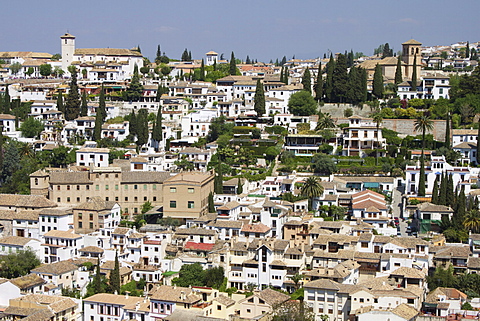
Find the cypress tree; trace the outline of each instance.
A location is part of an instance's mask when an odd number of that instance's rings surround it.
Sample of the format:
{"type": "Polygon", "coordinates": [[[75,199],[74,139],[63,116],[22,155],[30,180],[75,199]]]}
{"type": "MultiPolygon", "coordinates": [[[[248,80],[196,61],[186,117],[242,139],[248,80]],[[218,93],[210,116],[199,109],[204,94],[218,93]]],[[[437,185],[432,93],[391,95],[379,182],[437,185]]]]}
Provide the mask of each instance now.
{"type": "Polygon", "coordinates": [[[434,184],[432,193],[432,197],[431,202],[434,204],[438,204],[439,198],[439,181],[438,176],[436,176],[434,184]]]}
{"type": "Polygon", "coordinates": [[[249,57],[249,55],[247,55],[245,63],[247,64],[251,64],[252,63],[249,57]]]}
{"type": "Polygon", "coordinates": [[[217,170],[216,175],[214,179],[214,190],[216,194],[223,194],[223,179],[222,164],[218,164],[216,170],[217,170]]]}
{"type": "Polygon", "coordinates": [[[187,49],[185,48],[184,52],[183,52],[181,57],[181,61],[189,61],[189,55],[187,49]]]}
{"type": "Polygon", "coordinates": [[[101,132],[103,123],[101,114],[98,110],[95,117],[95,122],[93,136],[94,141],[99,141],[101,138],[101,132]]]}
{"type": "Polygon", "coordinates": [[[257,79],[256,89],[254,99],[254,109],[256,112],[258,117],[260,117],[264,115],[266,111],[265,104],[265,98],[263,85],[260,80],[261,79],[257,79]]]}
{"type": "Polygon", "coordinates": [[[156,64],[160,64],[161,62],[161,57],[162,55],[160,45],[158,45],[157,48],[155,62],[156,64]]]}
{"type": "Polygon", "coordinates": [[[106,105],[105,100],[104,87],[102,83],[100,94],[99,97],[99,104],[97,113],[99,113],[103,122],[105,121],[106,117],[106,105]]]}
{"type": "Polygon", "coordinates": [[[357,67],[351,67],[348,78],[348,88],[347,92],[346,101],[354,105],[359,105],[364,99],[364,92],[362,75],[362,71],[357,67]]]}
{"type": "Polygon", "coordinates": [[[4,112],[4,94],[1,94],[0,92],[0,114],[3,114],[4,112]]]}
{"type": "Polygon", "coordinates": [[[302,79],[303,90],[305,90],[311,93],[312,93],[311,86],[311,74],[308,67],[307,67],[304,72],[302,79]]]}
{"type": "Polygon", "coordinates": [[[446,175],[447,174],[443,173],[441,179],[439,196],[438,203],[440,205],[446,205],[446,203],[447,195],[446,197],[447,191],[447,186],[448,182],[447,181],[446,175]]]}
{"type": "Polygon", "coordinates": [[[135,63],[134,69],[134,73],[128,88],[127,89],[125,96],[128,101],[139,101],[143,94],[143,87],[139,79],[138,67],[135,63]]]}
{"type": "Polygon", "coordinates": [[[282,65],[280,73],[280,82],[284,83],[284,68],[282,65]]]}
{"type": "Polygon", "coordinates": [[[129,128],[129,133],[133,138],[137,136],[137,118],[135,112],[136,111],[132,111],[131,115],[130,113],[129,128]]]}
{"type": "Polygon", "coordinates": [[[379,64],[377,64],[375,68],[374,76],[373,81],[373,87],[372,92],[374,96],[378,99],[384,98],[383,97],[383,92],[384,88],[383,83],[383,77],[381,68],[379,64]]]}
{"type": "Polygon", "coordinates": [[[214,197],[213,192],[210,192],[208,198],[208,205],[209,213],[214,213],[216,212],[214,204],[214,197]]]}
{"type": "Polygon", "coordinates": [[[399,55],[397,59],[397,64],[395,74],[395,85],[402,83],[403,79],[401,63],[401,58],[399,55]]]}
{"type": "Polygon", "coordinates": [[[116,252],[114,267],[114,268],[110,273],[110,277],[109,281],[112,293],[120,294],[120,283],[121,285],[120,276],[120,270],[118,256],[118,252],[116,252]]]}
{"type": "Polygon", "coordinates": [[[450,139],[450,114],[448,110],[447,112],[446,119],[446,123],[445,140],[445,148],[446,146],[449,150],[451,148],[450,139]]]}
{"type": "Polygon", "coordinates": [[[412,73],[412,81],[411,83],[412,91],[417,91],[417,67],[416,54],[414,54],[413,70],[412,73]]]}
{"type": "Polygon", "coordinates": [[[63,113],[65,113],[65,111],[63,101],[63,95],[61,91],[60,91],[57,97],[57,110],[63,113]]]}
{"type": "Polygon", "coordinates": [[[419,183],[418,187],[418,191],[417,195],[420,196],[425,196],[425,164],[424,157],[422,154],[421,158],[420,171],[419,183]]]}
{"type": "Polygon", "coordinates": [[[3,109],[3,113],[8,114],[10,114],[11,108],[11,98],[9,92],[9,85],[7,85],[5,90],[4,97],[3,109]]]}
{"type": "Polygon", "coordinates": [[[334,87],[333,78],[333,74],[335,67],[335,62],[333,58],[333,55],[331,53],[329,62],[327,63],[326,70],[327,68],[326,74],[327,72],[325,87],[325,97],[327,102],[333,102],[333,91],[334,87]]]}
{"type": "Polygon", "coordinates": [[[229,74],[232,75],[236,75],[237,71],[236,62],[234,54],[234,53],[232,50],[230,61],[229,70],[229,74]]]}
{"type": "Polygon", "coordinates": [[[237,194],[239,195],[243,193],[243,188],[240,176],[238,179],[237,186],[237,194]]]}
{"type": "Polygon", "coordinates": [[[367,87],[368,77],[367,72],[365,68],[363,68],[359,67],[360,73],[361,84],[362,92],[362,100],[363,102],[367,101],[368,97],[368,85],[367,87]]]}
{"type": "Polygon", "coordinates": [[[466,198],[463,184],[459,194],[458,200],[458,204],[457,209],[454,213],[452,219],[452,223],[454,228],[459,230],[463,229],[463,224],[465,215],[466,205],[466,198]]]}
{"type": "MultiPolygon", "coordinates": [[[[476,155],[476,161],[477,165],[480,164],[480,142],[478,141],[477,140],[476,155]]],[[[478,126],[477,137],[480,137],[480,119],[479,117],[478,126]]]]}
{"type": "Polygon", "coordinates": [[[454,197],[455,199],[454,192],[453,180],[452,175],[447,174],[447,178],[446,197],[446,203],[445,205],[453,207],[454,203],[454,197]]]}
{"type": "Polygon", "coordinates": [[[189,51],[188,56],[188,61],[192,61],[192,56],[191,51],[189,51]]]}
{"type": "Polygon", "coordinates": [[[3,135],[3,126],[0,126],[0,170],[3,169],[4,157],[3,146],[4,142],[3,135]]]}
{"type": "Polygon", "coordinates": [[[66,99],[65,108],[65,119],[69,121],[76,119],[80,113],[80,100],[78,87],[77,82],[77,72],[76,68],[71,68],[71,80],[68,94],[66,99]]]}
{"type": "Polygon", "coordinates": [[[155,120],[154,126],[152,132],[152,139],[156,141],[157,142],[159,142],[163,140],[162,129],[162,108],[160,105],[157,112],[156,122],[155,120]]]}
{"type": "Polygon", "coordinates": [[[336,61],[335,66],[333,73],[333,98],[334,102],[341,102],[339,103],[345,102],[348,89],[348,80],[347,69],[346,58],[344,54],[339,54],[336,61]]]}
{"type": "Polygon", "coordinates": [[[84,117],[88,115],[88,110],[87,95],[85,91],[83,91],[81,101],[80,116],[84,117]]]}
{"type": "Polygon", "coordinates": [[[282,61],[281,59],[280,65],[282,65],[282,66],[286,64],[287,60],[286,61],[286,56],[283,56],[282,61]]]}
{"type": "Polygon", "coordinates": [[[289,73],[288,66],[286,66],[285,65],[284,70],[283,82],[287,85],[289,84],[289,73]]]}
{"type": "Polygon", "coordinates": [[[470,51],[469,42],[467,41],[465,54],[465,58],[468,58],[466,59],[470,58],[470,51]]]}
{"type": "Polygon", "coordinates": [[[148,126],[148,111],[145,109],[140,109],[138,113],[136,121],[137,123],[137,143],[136,141],[137,146],[141,148],[144,145],[148,142],[149,133],[148,126]]]}
{"type": "Polygon", "coordinates": [[[314,87],[315,89],[315,98],[319,103],[322,99],[323,95],[323,79],[322,74],[321,63],[320,61],[317,73],[317,77],[316,82],[314,87]]]}
{"type": "Polygon", "coordinates": [[[347,57],[347,65],[349,68],[353,66],[354,62],[354,54],[352,49],[348,54],[347,57]]]}
{"type": "Polygon", "coordinates": [[[200,76],[199,80],[204,81],[205,81],[205,71],[204,60],[202,57],[200,71],[200,76]]]}
{"type": "Polygon", "coordinates": [[[100,269],[100,259],[98,256],[97,260],[96,271],[93,282],[94,282],[94,290],[95,294],[103,292],[102,291],[102,285],[100,269]]]}

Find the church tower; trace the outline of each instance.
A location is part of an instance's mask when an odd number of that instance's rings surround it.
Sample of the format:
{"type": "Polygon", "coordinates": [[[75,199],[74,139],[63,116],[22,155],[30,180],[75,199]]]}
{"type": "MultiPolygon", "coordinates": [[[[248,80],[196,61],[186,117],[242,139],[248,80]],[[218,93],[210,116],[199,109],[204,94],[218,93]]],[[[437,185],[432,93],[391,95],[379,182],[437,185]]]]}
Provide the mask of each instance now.
{"type": "Polygon", "coordinates": [[[65,33],[64,35],[60,37],[61,39],[61,46],[62,66],[62,70],[64,70],[64,72],[68,74],[68,69],[67,69],[71,64],[72,63],[75,50],[75,36],[72,35],[68,33],[65,33]]]}
{"type": "Polygon", "coordinates": [[[405,69],[403,75],[405,77],[411,77],[413,73],[413,69],[414,61],[416,58],[417,75],[420,75],[421,63],[421,53],[420,49],[421,47],[421,43],[413,39],[409,40],[409,41],[402,43],[403,50],[402,51],[402,60],[405,64],[405,69]]]}

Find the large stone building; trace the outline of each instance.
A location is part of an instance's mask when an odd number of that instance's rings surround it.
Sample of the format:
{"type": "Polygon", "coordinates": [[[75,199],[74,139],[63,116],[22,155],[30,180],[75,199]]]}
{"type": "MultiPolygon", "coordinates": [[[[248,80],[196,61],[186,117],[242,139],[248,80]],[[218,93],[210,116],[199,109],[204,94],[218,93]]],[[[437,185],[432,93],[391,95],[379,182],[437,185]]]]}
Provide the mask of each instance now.
{"type": "Polygon", "coordinates": [[[42,195],[62,206],[76,206],[85,202],[95,196],[97,196],[108,202],[116,202],[121,206],[124,213],[136,214],[141,212],[141,208],[144,203],[148,201],[154,206],[158,206],[162,204],[162,192],[163,182],[171,176],[166,172],[154,172],[122,171],[120,167],[109,167],[107,168],[95,168],[88,171],[53,171],[48,173],[44,171],[39,171],[35,172],[30,175],[31,185],[31,193],[35,195],[42,195]]]}
{"type": "Polygon", "coordinates": [[[197,218],[208,212],[208,197],[214,188],[214,175],[211,173],[187,172],[179,174],[164,181],[163,185],[164,217],[169,217],[181,219],[197,218]]]}

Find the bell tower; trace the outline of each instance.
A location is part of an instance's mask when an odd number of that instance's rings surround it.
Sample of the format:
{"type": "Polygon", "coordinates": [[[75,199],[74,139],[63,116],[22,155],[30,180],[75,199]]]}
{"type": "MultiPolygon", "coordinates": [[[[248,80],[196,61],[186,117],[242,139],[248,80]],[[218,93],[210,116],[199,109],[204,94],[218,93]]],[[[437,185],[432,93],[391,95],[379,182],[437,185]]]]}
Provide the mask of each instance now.
{"type": "Polygon", "coordinates": [[[409,41],[402,43],[402,60],[405,64],[405,68],[404,77],[412,77],[414,61],[416,58],[417,75],[420,75],[421,61],[421,53],[420,49],[421,47],[421,43],[413,39],[409,40],[409,41]]]}
{"type": "Polygon", "coordinates": [[[62,65],[62,69],[65,73],[69,73],[67,68],[71,65],[75,51],[75,36],[72,35],[68,33],[66,33],[60,37],[61,39],[61,47],[62,65]]]}

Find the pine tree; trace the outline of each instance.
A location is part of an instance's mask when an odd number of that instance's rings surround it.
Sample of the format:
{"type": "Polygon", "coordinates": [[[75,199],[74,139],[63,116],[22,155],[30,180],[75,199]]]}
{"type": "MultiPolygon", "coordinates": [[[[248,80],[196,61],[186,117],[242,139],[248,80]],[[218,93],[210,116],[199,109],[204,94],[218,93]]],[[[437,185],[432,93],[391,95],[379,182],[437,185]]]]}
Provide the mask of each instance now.
{"type": "Polygon", "coordinates": [[[311,93],[312,93],[311,86],[311,74],[308,67],[307,67],[304,72],[302,79],[303,90],[305,90],[311,93]]]}
{"type": "Polygon", "coordinates": [[[382,57],[382,58],[389,57],[393,56],[393,50],[390,49],[389,44],[390,43],[386,43],[383,48],[382,57]]]}
{"type": "Polygon", "coordinates": [[[63,113],[65,113],[65,111],[63,101],[63,95],[61,91],[59,91],[57,98],[57,110],[63,113]]]}
{"type": "Polygon", "coordinates": [[[104,87],[102,83],[100,94],[99,97],[99,104],[97,112],[97,113],[101,114],[100,115],[103,123],[105,120],[107,115],[106,110],[105,96],[104,91],[104,87]]]}
{"type": "Polygon", "coordinates": [[[68,94],[66,99],[65,108],[65,119],[69,121],[76,119],[80,113],[80,100],[79,91],[77,83],[77,72],[76,68],[71,68],[71,80],[68,94]]]}
{"type": "Polygon", "coordinates": [[[237,184],[237,194],[239,195],[243,193],[243,187],[241,178],[239,176],[237,184]]]}
{"type": "Polygon", "coordinates": [[[209,213],[214,213],[216,212],[214,204],[214,196],[213,192],[210,192],[208,198],[208,205],[209,213]]]}
{"type": "Polygon", "coordinates": [[[83,91],[81,100],[80,115],[80,116],[84,117],[88,115],[88,107],[87,96],[86,91],[83,91]]]}
{"type": "Polygon", "coordinates": [[[421,156],[420,165],[420,174],[418,186],[418,190],[417,195],[420,196],[425,196],[425,166],[424,155],[421,156]]]}
{"type": "Polygon", "coordinates": [[[256,89],[254,99],[254,109],[256,112],[258,117],[260,117],[264,115],[266,111],[266,108],[265,97],[263,85],[260,80],[261,79],[257,79],[256,89]]]}
{"type": "Polygon", "coordinates": [[[401,63],[401,59],[400,55],[397,59],[397,64],[395,74],[395,84],[397,85],[403,82],[402,69],[401,63]]]}
{"type": "Polygon", "coordinates": [[[97,260],[96,271],[93,282],[94,282],[94,290],[95,294],[103,292],[102,291],[102,285],[100,269],[100,257],[98,257],[97,260]]]}
{"type": "Polygon", "coordinates": [[[348,77],[348,82],[346,98],[346,102],[350,103],[354,105],[359,105],[363,100],[364,95],[363,92],[363,86],[361,70],[356,67],[351,67],[348,77]]]}
{"type": "Polygon", "coordinates": [[[200,72],[200,76],[199,80],[204,81],[205,81],[205,72],[204,59],[202,59],[201,62],[200,72]]]}
{"type": "Polygon", "coordinates": [[[237,72],[236,61],[234,54],[234,52],[232,51],[230,60],[229,73],[231,75],[236,75],[237,72]]]}
{"type": "Polygon", "coordinates": [[[116,252],[114,267],[114,268],[110,273],[110,277],[109,282],[111,290],[113,293],[120,294],[120,287],[121,283],[120,278],[120,269],[118,257],[118,252],[116,252]]]}
{"type": "Polygon", "coordinates": [[[138,71],[138,67],[135,63],[134,69],[134,73],[128,88],[127,87],[126,95],[126,99],[129,101],[139,101],[140,99],[143,95],[143,87],[141,83],[140,83],[138,71]]]}
{"type": "Polygon", "coordinates": [[[414,54],[413,70],[412,73],[412,79],[411,83],[412,91],[417,91],[417,63],[416,54],[414,54]]]}
{"type": "Polygon", "coordinates": [[[184,52],[183,52],[181,57],[181,61],[189,61],[189,54],[186,48],[185,48],[184,52]]]}
{"type": "Polygon", "coordinates": [[[349,68],[353,66],[354,64],[354,54],[352,49],[348,54],[347,57],[347,67],[349,68]]]}
{"type": "Polygon", "coordinates": [[[438,176],[436,176],[433,188],[431,202],[434,204],[438,204],[439,198],[439,181],[438,176]]]}
{"type": "Polygon", "coordinates": [[[98,141],[101,140],[101,134],[103,122],[101,113],[98,110],[95,117],[95,120],[93,136],[94,141],[98,141]]]}
{"type": "Polygon", "coordinates": [[[373,87],[372,92],[374,96],[378,99],[384,98],[383,97],[383,92],[384,88],[383,83],[383,77],[381,68],[379,64],[377,64],[375,68],[374,76],[373,81],[373,87]]]}
{"type": "Polygon", "coordinates": [[[247,55],[245,63],[247,64],[251,64],[252,63],[248,55],[247,55]]]}
{"type": "Polygon", "coordinates": [[[155,62],[156,64],[160,64],[161,62],[162,53],[161,50],[160,45],[158,45],[157,48],[155,62]]]}
{"type": "Polygon", "coordinates": [[[338,102],[340,103],[345,102],[348,88],[348,80],[347,69],[346,58],[343,54],[339,54],[336,61],[334,70],[333,75],[333,98],[334,102],[338,102]]]}
{"type": "Polygon", "coordinates": [[[322,72],[321,63],[320,61],[317,73],[317,77],[315,87],[315,98],[319,103],[322,99],[323,95],[323,77],[322,72]]]}
{"type": "Polygon", "coordinates": [[[333,55],[331,53],[330,58],[330,59],[326,66],[327,71],[325,72],[327,73],[325,87],[325,93],[326,101],[329,102],[333,102],[333,91],[334,87],[333,80],[333,74],[335,67],[335,62],[333,58],[333,55]]]}

